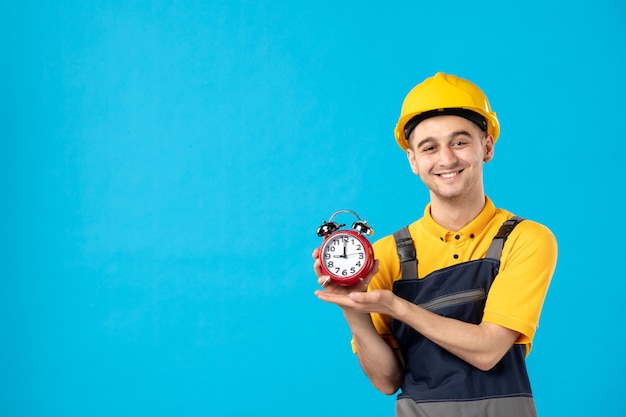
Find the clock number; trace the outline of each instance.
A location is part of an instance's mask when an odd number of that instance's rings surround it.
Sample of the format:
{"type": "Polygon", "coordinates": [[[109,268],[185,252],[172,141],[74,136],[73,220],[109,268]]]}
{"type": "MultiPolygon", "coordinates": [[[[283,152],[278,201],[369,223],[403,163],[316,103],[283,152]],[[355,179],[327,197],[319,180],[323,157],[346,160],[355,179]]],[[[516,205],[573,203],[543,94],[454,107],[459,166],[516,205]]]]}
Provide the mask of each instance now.
{"type": "Polygon", "coordinates": [[[333,261],[329,261],[331,262],[328,262],[328,267],[331,268],[335,265],[334,264],[333,261]]]}
{"type": "Polygon", "coordinates": [[[364,259],[364,255],[361,251],[359,254],[359,259],[364,259]]]}

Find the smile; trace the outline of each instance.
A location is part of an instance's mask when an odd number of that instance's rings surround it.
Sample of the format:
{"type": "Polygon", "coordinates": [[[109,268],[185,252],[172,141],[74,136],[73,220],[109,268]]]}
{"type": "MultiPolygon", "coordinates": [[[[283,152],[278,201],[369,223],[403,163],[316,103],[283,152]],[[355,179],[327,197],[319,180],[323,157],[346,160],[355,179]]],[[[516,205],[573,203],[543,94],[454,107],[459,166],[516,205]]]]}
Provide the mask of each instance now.
{"type": "Polygon", "coordinates": [[[437,174],[444,179],[450,179],[458,175],[462,170],[461,171],[457,171],[448,173],[445,173],[437,174]]]}

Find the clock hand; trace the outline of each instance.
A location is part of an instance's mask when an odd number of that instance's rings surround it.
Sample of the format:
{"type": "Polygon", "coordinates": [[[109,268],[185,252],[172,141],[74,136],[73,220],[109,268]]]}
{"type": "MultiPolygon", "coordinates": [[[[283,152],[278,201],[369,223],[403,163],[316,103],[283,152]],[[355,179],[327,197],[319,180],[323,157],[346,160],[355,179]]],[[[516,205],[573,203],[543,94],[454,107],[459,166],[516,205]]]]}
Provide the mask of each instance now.
{"type": "Polygon", "coordinates": [[[347,247],[346,249],[347,242],[344,241],[343,244],[343,254],[339,255],[333,255],[334,258],[347,258],[347,247]]]}

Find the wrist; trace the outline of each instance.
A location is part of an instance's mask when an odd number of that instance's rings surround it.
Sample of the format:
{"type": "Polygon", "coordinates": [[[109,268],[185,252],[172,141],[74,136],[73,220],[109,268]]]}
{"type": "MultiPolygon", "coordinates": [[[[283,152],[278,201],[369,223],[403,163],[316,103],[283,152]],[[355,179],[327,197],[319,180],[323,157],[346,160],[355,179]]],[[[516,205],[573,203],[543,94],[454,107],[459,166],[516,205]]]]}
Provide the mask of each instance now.
{"type": "Polygon", "coordinates": [[[410,307],[407,301],[400,297],[394,297],[394,302],[392,308],[391,307],[392,312],[390,316],[397,320],[404,322],[410,308],[410,307]]]}

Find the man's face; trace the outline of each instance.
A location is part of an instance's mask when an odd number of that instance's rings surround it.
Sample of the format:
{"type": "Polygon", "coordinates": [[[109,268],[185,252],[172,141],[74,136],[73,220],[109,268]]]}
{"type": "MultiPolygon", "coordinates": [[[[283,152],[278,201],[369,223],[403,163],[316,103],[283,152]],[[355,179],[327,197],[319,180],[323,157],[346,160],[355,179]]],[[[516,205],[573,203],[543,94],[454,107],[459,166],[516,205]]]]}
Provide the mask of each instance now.
{"type": "Polygon", "coordinates": [[[409,140],[409,147],[407,154],[413,172],[420,177],[431,193],[431,199],[437,199],[449,201],[463,201],[474,196],[477,193],[484,194],[482,175],[484,162],[488,162],[493,156],[493,137],[482,132],[479,127],[472,122],[462,117],[447,115],[429,118],[418,124],[411,134],[409,140]]]}

